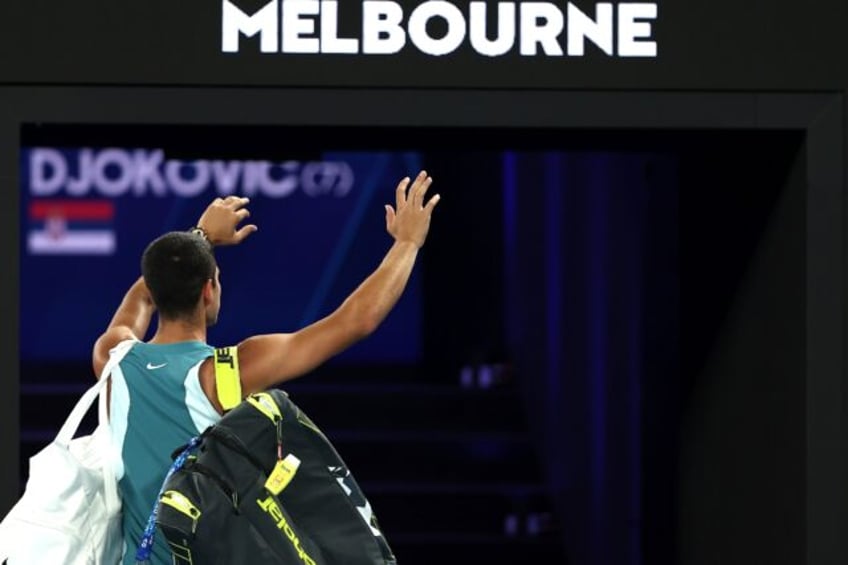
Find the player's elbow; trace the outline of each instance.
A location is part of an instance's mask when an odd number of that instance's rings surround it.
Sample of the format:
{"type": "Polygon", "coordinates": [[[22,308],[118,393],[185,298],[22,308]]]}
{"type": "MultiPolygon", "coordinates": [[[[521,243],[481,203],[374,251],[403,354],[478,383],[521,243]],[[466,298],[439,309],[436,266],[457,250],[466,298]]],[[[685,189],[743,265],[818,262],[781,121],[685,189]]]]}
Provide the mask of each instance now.
{"type": "Polygon", "coordinates": [[[367,337],[374,333],[377,329],[382,321],[383,317],[377,306],[362,300],[348,300],[343,305],[339,312],[343,321],[343,325],[346,329],[346,333],[351,342],[358,341],[367,337]]]}
{"type": "Polygon", "coordinates": [[[375,332],[381,323],[382,319],[377,313],[367,312],[358,320],[357,327],[357,333],[358,339],[363,339],[369,336],[375,332]]]}
{"type": "Polygon", "coordinates": [[[369,305],[361,305],[361,307],[356,309],[356,312],[353,318],[353,332],[354,336],[357,341],[366,338],[375,332],[381,323],[384,316],[380,313],[378,309],[369,305]]]}

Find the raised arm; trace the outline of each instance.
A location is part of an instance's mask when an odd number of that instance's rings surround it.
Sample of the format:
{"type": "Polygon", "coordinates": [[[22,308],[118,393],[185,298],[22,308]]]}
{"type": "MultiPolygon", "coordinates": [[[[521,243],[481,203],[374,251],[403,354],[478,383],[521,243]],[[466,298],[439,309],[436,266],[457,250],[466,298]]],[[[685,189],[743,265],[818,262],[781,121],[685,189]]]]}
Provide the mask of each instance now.
{"type": "Polygon", "coordinates": [[[122,341],[129,339],[143,339],[146,333],[155,308],[151,297],[143,278],[139,278],[129,289],[113,317],[107,329],[98,339],[95,343],[93,351],[93,367],[96,378],[99,378],[104,366],[108,360],[110,350],[122,341]]]}
{"type": "Polygon", "coordinates": [[[244,395],[266,389],[281,382],[300,376],[375,331],[397,302],[408,282],[418,251],[425,241],[429,228],[432,212],[441,197],[435,195],[425,204],[424,199],[432,180],[423,170],[411,185],[408,178],[401,180],[396,191],[396,208],[386,205],[386,220],[387,230],[395,241],[376,270],[330,315],[296,332],[253,336],[238,345],[241,375],[244,395]]]}
{"type": "MultiPolygon", "coordinates": [[[[149,326],[155,307],[152,298],[143,278],[139,278],[131,287],[124,297],[106,330],[96,341],[93,350],[92,359],[95,375],[98,379],[108,359],[110,350],[122,341],[129,339],[143,339],[149,326]]],[[[239,243],[256,230],[256,226],[251,224],[237,229],[238,224],[250,216],[245,206],[249,199],[232,196],[225,199],[217,198],[207,207],[196,225],[212,245],[231,245],[239,243]]]]}

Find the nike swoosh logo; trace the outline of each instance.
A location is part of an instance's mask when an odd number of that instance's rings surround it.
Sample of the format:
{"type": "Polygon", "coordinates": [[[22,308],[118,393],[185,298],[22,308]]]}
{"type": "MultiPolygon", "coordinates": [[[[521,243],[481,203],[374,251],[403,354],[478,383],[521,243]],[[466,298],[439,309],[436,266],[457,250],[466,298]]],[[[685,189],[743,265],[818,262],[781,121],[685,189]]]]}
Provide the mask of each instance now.
{"type": "Polygon", "coordinates": [[[168,363],[163,363],[159,365],[154,365],[148,362],[146,366],[147,370],[153,370],[161,368],[166,366],[167,364],[168,363]]]}

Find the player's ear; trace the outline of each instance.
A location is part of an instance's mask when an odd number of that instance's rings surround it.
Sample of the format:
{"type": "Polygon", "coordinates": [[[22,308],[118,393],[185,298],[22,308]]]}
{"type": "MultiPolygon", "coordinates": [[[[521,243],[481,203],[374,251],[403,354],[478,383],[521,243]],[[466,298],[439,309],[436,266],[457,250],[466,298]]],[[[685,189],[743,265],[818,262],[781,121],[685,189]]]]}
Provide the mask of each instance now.
{"type": "Polygon", "coordinates": [[[207,304],[212,302],[214,298],[214,289],[216,285],[214,279],[207,279],[202,289],[202,293],[201,293],[204,303],[207,304]]]}

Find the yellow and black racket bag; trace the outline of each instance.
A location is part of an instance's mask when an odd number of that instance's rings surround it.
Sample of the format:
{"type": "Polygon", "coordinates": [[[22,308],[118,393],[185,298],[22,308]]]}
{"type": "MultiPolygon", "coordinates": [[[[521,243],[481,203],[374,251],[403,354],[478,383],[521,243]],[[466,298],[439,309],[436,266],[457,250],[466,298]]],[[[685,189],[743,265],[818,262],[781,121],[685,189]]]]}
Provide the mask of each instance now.
{"type": "Polygon", "coordinates": [[[170,545],[176,564],[209,565],[253,564],[360,565],[396,565],[396,560],[379,527],[372,509],[352,475],[327,438],[283,391],[273,390],[250,396],[203,433],[193,455],[165,481],[159,502],[156,523],[170,545]]]}

